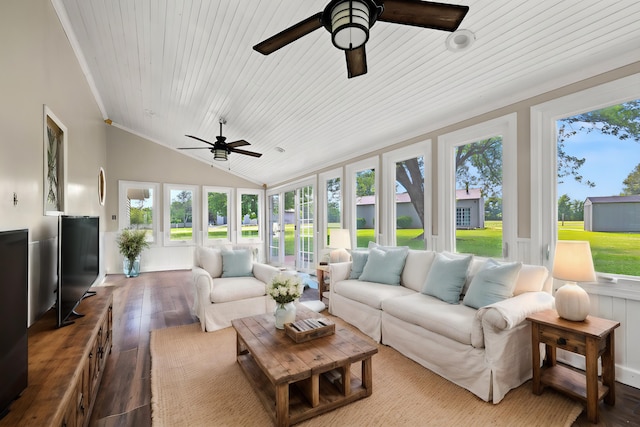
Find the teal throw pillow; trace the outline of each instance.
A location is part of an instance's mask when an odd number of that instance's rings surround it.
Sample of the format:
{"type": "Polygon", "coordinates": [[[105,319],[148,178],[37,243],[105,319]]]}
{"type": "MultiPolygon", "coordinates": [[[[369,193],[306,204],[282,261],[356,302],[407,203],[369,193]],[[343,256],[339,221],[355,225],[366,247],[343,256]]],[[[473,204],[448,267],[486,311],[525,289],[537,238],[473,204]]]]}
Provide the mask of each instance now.
{"type": "Polygon", "coordinates": [[[349,279],[359,279],[360,275],[361,275],[368,258],[369,252],[368,250],[354,250],[350,252],[352,259],[352,264],[349,279]]]}
{"type": "Polygon", "coordinates": [[[437,253],[429,271],[422,289],[421,293],[432,296],[451,304],[458,304],[460,299],[460,295],[466,279],[467,273],[472,258],[471,254],[460,258],[449,258],[440,253],[437,253]]]}
{"type": "Polygon", "coordinates": [[[406,258],[408,253],[408,249],[385,251],[375,248],[369,250],[369,255],[359,280],[379,283],[391,285],[399,285],[401,274],[405,264],[406,258]]]}
{"type": "Polygon", "coordinates": [[[488,259],[485,263],[480,271],[473,277],[468,290],[463,300],[463,304],[478,309],[484,306],[512,297],[520,270],[523,264],[519,262],[500,264],[492,259],[488,259]]]}
{"type": "Polygon", "coordinates": [[[222,277],[243,277],[252,276],[252,254],[250,250],[244,249],[238,249],[234,250],[222,250],[221,254],[222,256],[222,277]]]}

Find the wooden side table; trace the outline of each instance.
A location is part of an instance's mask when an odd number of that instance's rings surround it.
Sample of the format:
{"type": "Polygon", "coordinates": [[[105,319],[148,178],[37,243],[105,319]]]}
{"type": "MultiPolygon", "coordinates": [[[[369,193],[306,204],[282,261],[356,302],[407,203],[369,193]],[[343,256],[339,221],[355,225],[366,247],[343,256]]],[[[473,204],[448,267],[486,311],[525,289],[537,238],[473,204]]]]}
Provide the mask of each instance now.
{"type": "Polygon", "coordinates": [[[586,402],[587,416],[590,422],[597,423],[599,418],[598,403],[602,398],[607,405],[615,405],[615,366],[614,353],[615,349],[614,330],[621,324],[615,321],[589,316],[582,322],[570,321],[560,318],[555,310],[549,310],[526,317],[532,323],[532,346],[533,394],[540,395],[546,385],[568,395],[586,402]],[[585,374],[556,364],[556,352],[557,348],[585,356],[586,369],[585,374]],[[545,344],[546,354],[543,367],[541,367],[539,344],[545,344]],[[602,380],[598,380],[598,357],[602,358],[602,380]]]}
{"type": "MultiPolygon", "coordinates": [[[[316,271],[318,282],[318,288],[319,300],[322,301],[324,293],[329,291],[329,286],[328,282],[329,278],[329,265],[318,265],[316,271]]],[[[328,296],[324,297],[328,299],[328,296]]]]}

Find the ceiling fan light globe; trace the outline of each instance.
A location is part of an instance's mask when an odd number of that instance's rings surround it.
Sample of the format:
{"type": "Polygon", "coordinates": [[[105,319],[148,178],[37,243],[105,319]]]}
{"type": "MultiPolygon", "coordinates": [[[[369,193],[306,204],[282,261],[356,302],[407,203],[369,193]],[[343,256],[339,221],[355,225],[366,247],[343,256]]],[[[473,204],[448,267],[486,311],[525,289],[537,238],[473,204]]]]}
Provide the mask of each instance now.
{"type": "Polygon", "coordinates": [[[225,161],[228,159],[227,156],[227,151],[223,149],[214,149],[214,160],[219,161],[225,161]]]}
{"type": "Polygon", "coordinates": [[[332,42],[338,48],[344,50],[349,50],[356,49],[365,44],[369,36],[369,7],[363,2],[355,0],[346,0],[335,5],[331,12],[331,24],[332,42]]]}

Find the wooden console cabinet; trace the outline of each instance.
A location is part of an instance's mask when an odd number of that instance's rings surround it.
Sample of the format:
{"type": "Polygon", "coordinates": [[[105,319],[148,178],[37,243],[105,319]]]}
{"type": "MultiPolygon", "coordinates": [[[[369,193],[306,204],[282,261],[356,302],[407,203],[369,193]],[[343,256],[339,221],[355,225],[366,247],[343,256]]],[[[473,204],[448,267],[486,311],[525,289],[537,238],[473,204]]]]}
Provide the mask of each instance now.
{"type": "Polygon", "coordinates": [[[82,301],[75,311],[86,315],[76,319],[74,324],[57,329],[55,308],[51,310],[29,328],[28,335],[28,386],[20,397],[11,404],[9,413],[0,422],[0,427],[9,426],[54,426],[67,427],[88,425],[106,361],[112,347],[112,311],[113,303],[112,290],[108,288],[97,288],[97,294],[82,301]]]}

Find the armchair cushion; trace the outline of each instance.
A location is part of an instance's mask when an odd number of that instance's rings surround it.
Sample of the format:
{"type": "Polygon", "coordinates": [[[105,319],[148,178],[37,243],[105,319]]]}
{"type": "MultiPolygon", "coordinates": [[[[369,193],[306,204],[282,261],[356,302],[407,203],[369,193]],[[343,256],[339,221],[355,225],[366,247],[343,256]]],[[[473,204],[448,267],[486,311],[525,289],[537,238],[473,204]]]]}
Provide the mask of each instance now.
{"type": "Polygon", "coordinates": [[[247,277],[253,275],[252,271],[253,267],[252,254],[250,250],[243,249],[230,250],[226,249],[222,251],[222,278],[235,277],[247,277]]]}
{"type": "Polygon", "coordinates": [[[219,278],[214,281],[211,291],[210,298],[212,303],[222,303],[241,300],[256,297],[264,296],[266,292],[266,288],[264,283],[253,277],[232,277],[228,278],[219,278]]]}
{"type": "Polygon", "coordinates": [[[197,254],[196,258],[199,266],[209,273],[212,278],[216,278],[222,276],[222,257],[221,252],[219,248],[198,247],[196,248],[197,254]]]}

